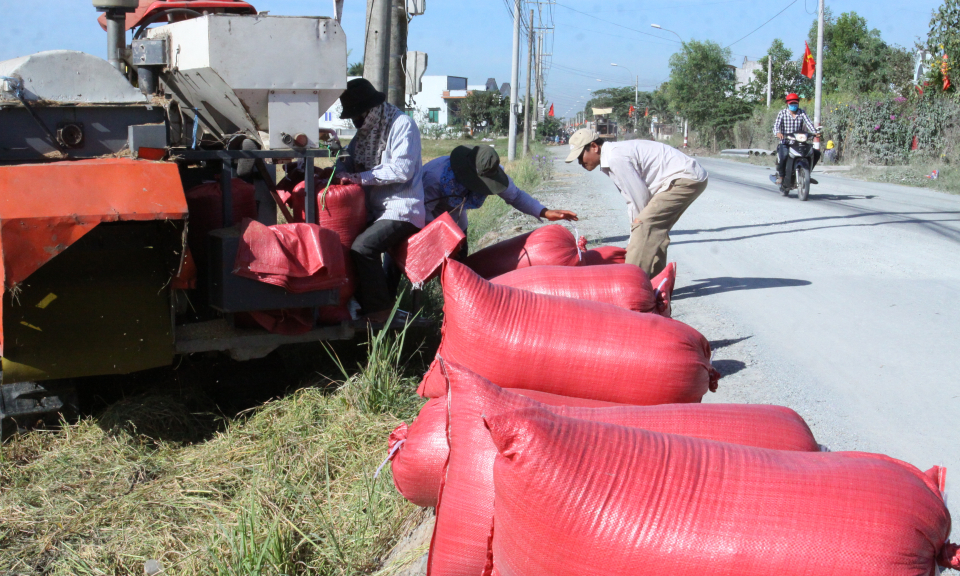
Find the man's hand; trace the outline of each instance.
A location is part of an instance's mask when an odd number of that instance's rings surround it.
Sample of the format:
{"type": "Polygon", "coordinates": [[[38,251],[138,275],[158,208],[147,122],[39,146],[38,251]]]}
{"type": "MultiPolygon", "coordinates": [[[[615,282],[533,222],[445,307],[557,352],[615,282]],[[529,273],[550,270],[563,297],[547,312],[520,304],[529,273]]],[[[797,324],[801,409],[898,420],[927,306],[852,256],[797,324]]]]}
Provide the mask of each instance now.
{"type": "Polygon", "coordinates": [[[361,185],[362,181],[359,174],[356,174],[343,172],[336,175],[342,181],[348,184],[352,184],[361,185]]]}
{"type": "Polygon", "coordinates": [[[561,220],[574,221],[578,221],[578,217],[577,214],[571,211],[561,210],[555,210],[543,209],[541,212],[540,217],[544,218],[550,221],[557,221],[561,220]]]}
{"type": "Polygon", "coordinates": [[[776,135],[778,139],[783,140],[784,137],[782,133],[778,132],[776,135]]]}

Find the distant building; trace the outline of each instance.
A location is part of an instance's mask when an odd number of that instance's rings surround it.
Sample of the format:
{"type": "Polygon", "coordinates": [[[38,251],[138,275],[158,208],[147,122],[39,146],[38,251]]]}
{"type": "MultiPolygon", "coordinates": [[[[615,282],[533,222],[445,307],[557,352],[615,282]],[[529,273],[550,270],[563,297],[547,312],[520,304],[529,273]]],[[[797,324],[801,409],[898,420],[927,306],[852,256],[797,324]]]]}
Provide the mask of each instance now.
{"type": "Polygon", "coordinates": [[[751,61],[745,56],[741,67],[737,67],[732,65],[728,66],[735,71],[736,77],[736,86],[738,89],[742,89],[753,80],[755,76],[754,71],[761,70],[762,66],[759,61],[751,61]]]}
{"type": "Polygon", "coordinates": [[[413,99],[416,110],[426,115],[428,122],[444,125],[454,124],[459,113],[460,103],[468,94],[468,81],[467,77],[445,76],[424,76],[422,80],[423,90],[413,99]]]}
{"type": "Polygon", "coordinates": [[[500,86],[500,92],[501,96],[506,98],[510,97],[511,91],[511,84],[506,82],[500,86]]]}

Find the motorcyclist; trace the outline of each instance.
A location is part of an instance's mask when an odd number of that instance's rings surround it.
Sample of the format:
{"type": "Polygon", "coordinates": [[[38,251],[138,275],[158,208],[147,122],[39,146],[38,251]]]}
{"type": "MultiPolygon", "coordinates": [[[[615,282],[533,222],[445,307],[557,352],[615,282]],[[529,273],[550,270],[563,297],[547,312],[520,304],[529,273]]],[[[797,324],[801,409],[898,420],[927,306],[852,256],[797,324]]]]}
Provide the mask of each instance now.
{"type": "MultiPolygon", "coordinates": [[[[803,109],[799,108],[800,97],[793,92],[785,96],[787,108],[780,111],[774,123],[773,132],[780,141],[777,151],[778,155],[777,174],[776,185],[782,185],[788,153],[788,149],[785,143],[785,135],[800,132],[802,127],[806,128],[808,132],[818,134],[819,132],[803,109]]],[[[814,165],[819,158],[819,151],[815,151],[814,165]]]]}

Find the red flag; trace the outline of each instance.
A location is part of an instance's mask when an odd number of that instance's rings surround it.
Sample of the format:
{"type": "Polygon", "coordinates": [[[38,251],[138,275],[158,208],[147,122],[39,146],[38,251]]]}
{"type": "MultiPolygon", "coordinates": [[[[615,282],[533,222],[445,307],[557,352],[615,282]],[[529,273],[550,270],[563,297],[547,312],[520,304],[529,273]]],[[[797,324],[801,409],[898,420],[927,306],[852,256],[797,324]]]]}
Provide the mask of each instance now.
{"type": "Polygon", "coordinates": [[[805,52],[801,70],[801,74],[809,78],[813,78],[816,70],[816,62],[812,55],[808,44],[805,41],[805,52]]]}
{"type": "Polygon", "coordinates": [[[555,105],[551,104],[548,114],[549,117],[554,117],[554,106],[555,105]]]}
{"type": "Polygon", "coordinates": [[[643,116],[648,117],[649,115],[649,109],[648,106],[645,110],[645,115],[643,116]]]}
{"type": "Polygon", "coordinates": [[[943,90],[946,91],[951,87],[951,82],[949,78],[949,74],[950,68],[948,60],[948,56],[945,52],[942,58],[941,71],[943,78],[943,90]]]}

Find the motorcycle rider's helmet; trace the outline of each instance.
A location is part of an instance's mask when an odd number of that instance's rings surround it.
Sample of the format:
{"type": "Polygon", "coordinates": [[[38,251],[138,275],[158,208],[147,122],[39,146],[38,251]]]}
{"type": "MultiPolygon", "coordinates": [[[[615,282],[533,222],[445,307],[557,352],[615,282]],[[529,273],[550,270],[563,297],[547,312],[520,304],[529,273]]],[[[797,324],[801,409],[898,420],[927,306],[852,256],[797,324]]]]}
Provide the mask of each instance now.
{"type": "Polygon", "coordinates": [[[791,93],[786,95],[785,99],[786,103],[796,102],[799,103],[800,99],[800,97],[795,93],[791,93]]]}

